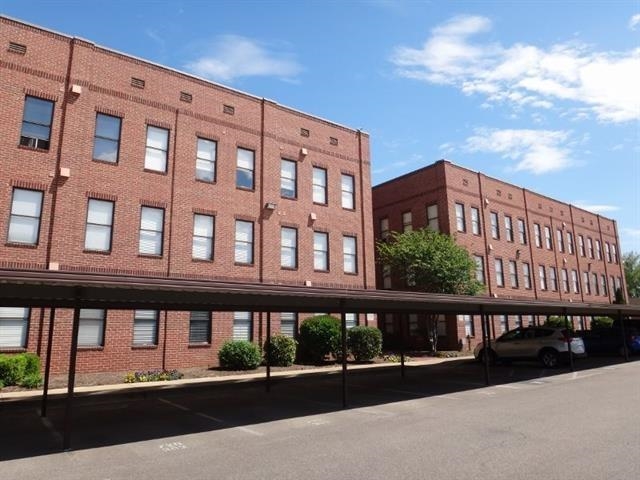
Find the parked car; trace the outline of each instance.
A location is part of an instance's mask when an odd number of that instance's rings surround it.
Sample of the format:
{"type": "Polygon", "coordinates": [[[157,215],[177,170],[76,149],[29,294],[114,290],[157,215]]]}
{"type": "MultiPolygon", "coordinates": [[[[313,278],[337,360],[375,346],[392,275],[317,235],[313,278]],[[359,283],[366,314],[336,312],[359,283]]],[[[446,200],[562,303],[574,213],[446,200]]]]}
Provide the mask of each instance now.
{"type": "MultiPolygon", "coordinates": [[[[567,361],[569,353],[569,343],[574,357],[586,357],[586,351],[582,338],[573,336],[569,330],[562,328],[540,326],[538,327],[520,327],[505,333],[491,343],[489,356],[492,362],[501,361],[524,360],[538,359],[546,367],[551,368],[555,367],[562,361],[567,361]]],[[[480,361],[484,360],[484,345],[479,343],[474,350],[474,357],[480,361]]]]}
{"type": "MultiPolygon", "coordinates": [[[[605,355],[609,354],[618,355],[624,355],[624,351],[622,329],[618,319],[615,319],[611,327],[594,328],[591,330],[581,330],[576,332],[576,335],[580,336],[584,342],[586,350],[589,355],[605,355]]],[[[640,353],[640,320],[636,319],[629,319],[625,321],[625,333],[624,337],[627,348],[628,354],[636,354],[640,353]]]]}

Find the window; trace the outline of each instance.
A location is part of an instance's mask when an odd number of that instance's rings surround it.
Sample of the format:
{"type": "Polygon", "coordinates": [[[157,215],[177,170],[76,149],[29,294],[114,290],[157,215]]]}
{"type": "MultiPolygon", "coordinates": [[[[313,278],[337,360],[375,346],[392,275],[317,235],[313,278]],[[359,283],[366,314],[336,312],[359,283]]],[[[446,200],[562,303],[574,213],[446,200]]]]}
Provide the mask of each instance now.
{"type": "Polygon", "coordinates": [[[572,270],[571,275],[573,288],[573,292],[577,294],[580,293],[580,288],[578,274],[577,270],[572,270]]]}
{"type": "Polygon", "coordinates": [[[134,310],[133,346],[157,345],[158,341],[158,311],[152,310],[134,310]]]}
{"type": "Polygon", "coordinates": [[[613,242],[611,245],[611,252],[612,262],[616,264],[618,263],[617,251],[616,246],[613,242]]]}
{"type": "Polygon", "coordinates": [[[252,333],[252,316],[251,312],[234,312],[233,329],[233,340],[240,340],[251,341],[252,333]]]}
{"type": "Polygon", "coordinates": [[[437,204],[432,204],[427,207],[427,227],[434,231],[439,232],[438,206],[437,204]]]}
{"type": "Polygon", "coordinates": [[[119,149],[121,130],[121,118],[113,116],[97,113],[96,118],[93,153],[92,159],[112,163],[118,163],[119,149]]]}
{"type": "Polygon", "coordinates": [[[549,270],[549,274],[550,286],[552,291],[557,291],[558,289],[557,276],[557,272],[555,267],[550,267],[549,270]]]}
{"type": "Polygon", "coordinates": [[[383,288],[386,289],[390,289],[392,285],[391,276],[391,269],[390,265],[386,264],[382,266],[382,268],[383,288]]]}
{"type": "Polygon", "coordinates": [[[201,138],[197,138],[196,172],[196,179],[206,182],[215,182],[216,176],[217,142],[201,138]]]}
{"type": "Polygon", "coordinates": [[[534,223],[534,229],[535,243],[536,247],[540,248],[542,247],[541,232],[540,225],[536,223],[534,223]]]}
{"type": "Polygon", "coordinates": [[[608,242],[605,242],[605,254],[607,261],[607,262],[611,263],[612,261],[610,246],[608,242]]]}
{"type": "Polygon", "coordinates": [[[568,273],[567,269],[562,269],[561,272],[562,280],[563,290],[566,294],[570,292],[569,280],[568,273]]]}
{"type": "Polygon", "coordinates": [[[583,272],[583,283],[584,293],[588,295],[591,295],[591,290],[588,272],[583,272]]]}
{"type": "Polygon", "coordinates": [[[511,216],[504,215],[505,228],[506,240],[510,242],[514,242],[514,237],[512,220],[511,216]]]}
{"type": "Polygon", "coordinates": [[[532,289],[531,272],[530,266],[527,262],[523,262],[522,266],[523,270],[524,288],[528,289],[532,289]]]}
{"type": "Polygon", "coordinates": [[[0,307],[0,348],[26,348],[27,344],[27,337],[29,324],[30,308],[12,307],[0,307]]]}
{"type": "Polygon", "coordinates": [[[563,234],[561,230],[559,229],[557,229],[557,247],[559,252],[564,252],[564,245],[563,234]]]}
{"type": "Polygon", "coordinates": [[[515,318],[514,323],[516,328],[521,328],[523,324],[523,316],[521,315],[517,315],[515,318]]]}
{"type": "Polygon", "coordinates": [[[615,284],[615,291],[621,289],[622,283],[622,278],[620,277],[616,277],[615,284]]]}
{"type": "Polygon", "coordinates": [[[141,214],[139,238],[139,253],[145,255],[162,255],[163,243],[164,209],[148,207],[143,206],[141,209],[141,214]]]}
{"type": "Polygon", "coordinates": [[[291,337],[292,338],[296,336],[297,330],[297,314],[292,312],[284,312],[280,314],[280,322],[281,320],[280,329],[280,333],[285,336],[291,337]]]}
{"type": "Polygon", "coordinates": [[[519,287],[517,270],[517,266],[516,261],[509,261],[509,265],[510,283],[512,288],[517,288],[519,287]]]}
{"type": "Polygon", "coordinates": [[[589,258],[594,258],[594,253],[593,242],[591,237],[587,237],[587,249],[589,258]]]}
{"type": "Polygon", "coordinates": [[[508,325],[508,319],[507,315],[499,315],[499,318],[500,332],[503,333],[507,332],[509,330],[508,325]]]}
{"type": "Polygon", "coordinates": [[[234,257],[236,263],[245,264],[253,264],[253,238],[254,234],[253,229],[253,222],[247,221],[236,220],[235,225],[235,250],[234,257]]]}
{"type": "Polygon", "coordinates": [[[357,259],[356,242],[356,238],[351,236],[343,236],[343,267],[345,273],[357,273],[357,259]]]}
{"type": "Polygon", "coordinates": [[[476,280],[482,283],[482,284],[486,284],[485,283],[484,259],[483,256],[475,255],[473,257],[476,264],[476,280]]]}
{"type": "Polygon", "coordinates": [[[384,315],[384,324],[385,332],[391,334],[394,332],[394,319],[393,314],[388,314],[388,313],[384,315]]]}
{"type": "Polygon", "coordinates": [[[578,235],[578,245],[579,251],[581,256],[584,257],[586,256],[585,251],[584,238],[582,235],[578,235]]]}
{"type": "Polygon", "coordinates": [[[237,148],[237,155],[236,182],[236,187],[253,190],[254,188],[254,160],[255,152],[251,150],[241,148],[237,148]]]}
{"type": "Polygon", "coordinates": [[[297,228],[281,227],[281,267],[288,268],[297,268],[297,228]]]}
{"type": "Polygon", "coordinates": [[[602,260],[602,252],[601,245],[600,241],[596,239],[595,242],[595,247],[596,257],[598,260],[602,260]]]}
{"type": "Polygon", "coordinates": [[[417,334],[419,327],[418,319],[418,315],[416,314],[409,314],[409,332],[412,336],[413,335],[417,334]]]}
{"type": "Polygon", "coordinates": [[[495,259],[495,264],[496,282],[497,286],[502,287],[504,287],[504,282],[503,263],[501,259],[495,259]]]}
{"type": "Polygon", "coordinates": [[[380,219],[380,233],[381,239],[385,240],[389,237],[390,233],[389,228],[389,219],[387,217],[380,219]]]}
{"type": "Polygon", "coordinates": [[[144,169],[162,172],[167,172],[167,155],[168,149],[169,131],[166,129],[147,125],[147,133],[145,159],[144,169]]]}
{"type": "Polygon", "coordinates": [[[598,295],[600,294],[599,290],[598,277],[597,273],[592,273],[592,291],[594,295],[598,295]]]}
{"type": "Polygon", "coordinates": [[[346,174],[341,174],[341,188],[342,196],[341,194],[342,201],[341,199],[342,208],[347,209],[355,209],[355,191],[354,176],[346,174]]]}
{"type": "Polygon", "coordinates": [[[606,275],[602,274],[601,277],[601,291],[603,296],[607,296],[607,282],[606,275]]]}
{"type": "Polygon", "coordinates": [[[111,250],[112,232],[114,203],[110,201],[105,201],[93,199],[89,199],[87,213],[84,250],[99,251],[105,251],[107,252],[111,250]]]}
{"type": "Polygon", "coordinates": [[[314,270],[321,271],[329,271],[329,262],[328,239],[328,233],[324,232],[314,232],[314,270]]]}
{"type": "Polygon", "coordinates": [[[402,213],[402,222],[403,232],[405,232],[412,231],[413,227],[412,226],[412,212],[408,211],[410,212],[406,212],[402,213]]]}
{"type": "Polygon", "coordinates": [[[498,213],[494,212],[490,212],[491,224],[491,228],[492,238],[497,239],[501,238],[500,237],[499,227],[498,220],[498,213]]]}
{"type": "Polygon", "coordinates": [[[213,248],[215,221],[213,216],[201,214],[194,214],[194,220],[192,246],[192,258],[200,260],[213,260],[214,253],[213,248]]]}
{"type": "Polygon", "coordinates": [[[552,245],[552,238],[551,229],[548,225],[544,227],[545,235],[545,243],[546,247],[548,250],[552,250],[553,246],[552,245]]]}
{"type": "Polygon", "coordinates": [[[471,207],[471,215],[472,229],[472,233],[475,235],[480,235],[481,233],[480,213],[478,208],[474,207],[471,207]]]}
{"type": "Polygon", "coordinates": [[[285,198],[291,198],[293,199],[297,197],[297,166],[295,161],[282,159],[281,162],[281,189],[280,187],[281,196],[285,198]]]}
{"type": "Polygon", "coordinates": [[[104,346],[105,309],[80,309],[78,337],[78,347],[99,347],[104,346]]]}
{"type": "Polygon", "coordinates": [[[326,205],[327,203],[327,173],[326,169],[318,167],[313,167],[313,202],[326,205]]]}
{"type": "Polygon", "coordinates": [[[572,232],[567,232],[566,236],[567,242],[567,250],[569,254],[573,254],[574,252],[574,247],[573,236],[572,232]]]}
{"type": "Polygon", "coordinates": [[[458,315],[458,320],[461,320],[464,324],[464,326],[465,336],[470,337],[474,337],[475,335],[474,325],[473,318],[471,315],[458,315]]]}
{"type": "Polygon", "coordinates": [[[462,232],[466,232],[466,225],[465,216],[464,205],[460,203],[456,203],[455,205],[456,221],[457,231],[462,232]]]}
{"type": "Polygon", "coordinates": [[[612,296],[616,295],[615,294],[616,288],[615,283],[615,279],[613,275],[611,275],[610,278],[610,288],[612,296]]]}
{"type": "Polygon", "coordinates": [[[34,190],[29,190],[14,188],[13,193],[7,241],[13,243],[37,245],[39,240],[39,234],[43,197],[43,192],[34,190]]]}
{"type": "Polygon", "coordinates": [[[518,226],[519,238],[519,242],[524,245],[528,244],[527,243],[527,239],[525,221],[522,219],[518,219],[517,222],[518,226]]]}
{"type": "Polygon", "coordinates": [[[26,96],[21,132],[20,145],[47,150],[49,149],[54,102],[30,96],[26,96]]]}
{"type": "Polygon", "coordinates": [[[543,290],[547,290],[546,272],[544,266],[540,265],[539,268],[539,275],[540,289],[543,290]]]}
{"type": "Polygon", "coordinates": [[[211,344],[211,313],[207,311],[190,311],[189,332],[189,344],[211,344]]]}
{"type": "Polygon", "coordinates": [[[357,324],[357,315],[354,313],[346,313],[345,315],[346,325],[346,329],[350,329],[356,326],[357,324]]]}

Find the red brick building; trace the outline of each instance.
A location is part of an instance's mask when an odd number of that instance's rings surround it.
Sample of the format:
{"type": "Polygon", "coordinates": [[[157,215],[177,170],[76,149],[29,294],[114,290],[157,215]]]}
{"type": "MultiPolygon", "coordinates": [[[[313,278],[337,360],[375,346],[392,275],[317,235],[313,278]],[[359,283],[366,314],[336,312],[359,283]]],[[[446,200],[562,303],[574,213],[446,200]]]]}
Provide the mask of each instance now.
{"type": "MultiPolygon", "coordinates": [[[[74,38],[0,16],[0,180],[0,268],[18,270],[55,270],[187,279],[191,278],[248,282],[375,289],[369,148],[369,135],[211,82],[74,38]]],[[[216,365],[219,345],[232,337],[262,341],[266,333],[260,313],[121,311],[85,310],[81,314],[78,371],[122,370],[216,365]]],[[[49,310],[0,308],[0,352],[31,351],[46,354],[49,310]]],[[[52,372],[65,371],[70,342],[71,311],[57,310],[54,336],[52,372]]],[[[295,333],[298,324],[295,314],[273,315],[273,332],[295,333]]],[[[348,322],[367,322],[366,316],[349,315],[348,322]]]]}
{"type": "MultiPolygon", "coordinates": [[[[613,303],[616,289],[625,291],[616,222],[565,203],[441,160],[431,165],[373,187],[374,226],[376,239],[384,238],[389,232],[428,227],[453,236],[458,244],[465,247],[477,262],[477,279],[485,284],[485,295],[513,299],[532,299],[574,301],[592,303],[613,303]]],[[[479,317],[460,316],[439,322],[439,331],[446,348],[471,348],[482,339],[479,317]]],[[[506,317],[493,317],[493,336],[521,324],[526,325],[540,320],[529,316],[506,317]]],[[[409,319],[409,332],[404,332],[412,346],[424,345],[425,319],[418,314],[409,319]]],[[[378,264],[377,270],[378,288],[408,289],[404,281],[392,277],[388,269],[378,264]]],[[[380,325],[388,341],[393,342],[402,334],[393,315],[380,316],[380,325]]],[[[576,328],[588,328],[588,318],[572,318],[576,328]]]]}

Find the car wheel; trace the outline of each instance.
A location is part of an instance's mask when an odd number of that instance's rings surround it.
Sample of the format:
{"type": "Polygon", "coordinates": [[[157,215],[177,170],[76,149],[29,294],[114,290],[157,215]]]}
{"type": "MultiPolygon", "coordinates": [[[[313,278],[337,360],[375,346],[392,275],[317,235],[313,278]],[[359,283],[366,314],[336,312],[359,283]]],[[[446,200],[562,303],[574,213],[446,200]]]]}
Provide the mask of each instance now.
{"type": "Polygon", "coordinates": [[[558,366],[559,362],[559,357],[558,352],[552,349],[546,349],[541,351],[539,355],[539,359],[543,365],[547,368],[554,368],[558,366]]]}

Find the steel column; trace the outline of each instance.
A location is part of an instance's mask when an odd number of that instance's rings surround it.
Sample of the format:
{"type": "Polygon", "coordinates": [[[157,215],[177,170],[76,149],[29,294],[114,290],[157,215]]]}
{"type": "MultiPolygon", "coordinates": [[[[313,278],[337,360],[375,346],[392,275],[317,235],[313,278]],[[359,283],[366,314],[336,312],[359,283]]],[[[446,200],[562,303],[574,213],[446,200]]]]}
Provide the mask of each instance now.
{"type": "Polygon", "coordinates": [[[621,311],[619,311],[618,314],[618,318],[620,325],[622,338],[622,342],[623,354],[626,362],[630,361],[629,360],[629,352],[627,347],[626,330],[625,332],[624,318],[621,311]]]}
{"type": "Polygon", "coordinates": [[[401,363],[400,367],[401,373],[401,377],[404,378],[405,376],[405,327],[404,329],[405,323],[405,319],[408,318],[407,314],[400,314],[400,357],[401,363]]]}
{"type": "Polygon", "coordinates": [[[567,313],[567,309],[565,307],[564,311],[565,323],[565,328],[567,331],[567,335],[569,339],[567,343],[568,343],[568,353],[569,357],[570,371],[574,372],[574,362],[572,349],[571,344],[572,337],[571,336],[571,329],[569,325],[569,321],[567,313]]]}
{"type": "Polygon", "coordinates": [[[50,372],[51,356],[53,339],[55,308],[51,308],[50,310],[47,346],[47,351],[45,359],[45,370],[42,401],[41,408],[41,417],[47,417],[48,386],[49,387],[50,372]]]}
{"type": "Polygon", "coordinates": [[[270,360],[271,352],[271,311],[267,312],[266,323],[267,332],[266,333],[265,353],[266,373],[266,391],[270,393],[271,385],[271,364],[270,360]]]}
{"type": "Polygon", "coordinates": [[[77,306],[74,311],[72,330],[71,346],[70,350],[69,365],[67,394],[64,425],[63,448],[65,450],[69,450],[71,442],[72,422],[72,411],[75,381],[75,376],[78,340],[80,310],[77,306]]]}
{"type": "Polygon", "coordinates": [[[488,338],[487,324],[486,319],[486,315],[481,311],[480,317],[481,321],[482,334],[483,350],[483,366],[485,382],[487,386],[491,385],[490,379],[489,360],[489,350],[490,346],[488,338]]]}
{"type": "Polygon", "coordinates": [[[341,312],[341,332],[342,354],[342,398],[343,408],[347,408],[347,342],[346,319],[346,314],[343,309],[341,312]]]}

